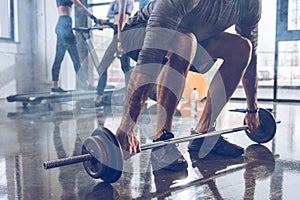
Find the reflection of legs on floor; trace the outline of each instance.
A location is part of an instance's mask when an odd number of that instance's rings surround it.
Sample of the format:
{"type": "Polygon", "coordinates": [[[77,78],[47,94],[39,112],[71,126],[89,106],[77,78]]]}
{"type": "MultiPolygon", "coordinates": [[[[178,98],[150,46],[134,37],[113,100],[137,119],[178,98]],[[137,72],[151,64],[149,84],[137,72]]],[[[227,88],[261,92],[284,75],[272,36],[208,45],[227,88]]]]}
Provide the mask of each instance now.
{"type": "Polygon", "coordinates": [[[158,199],[164,199],[167,197],[171,196],[171,191],[172,193],[171,187],[175,182],[176,184],[176,180],[182,180],[188,177],[188,171],[186,170],[175,172],[171,172],[166,170],[160,169],[162,170],[155,171],[153,172],[155,185],[156,187],[156,192],[155,197],[158,197],[158,199]]]}
{"type": "MultiPolygon", "coordinates": [[[[80,170],[80,168],[76,165],[70,165],[72,166],[65,167],[61,167],[59,173],[59,182],[61,183],[62,189],[63,189],[61,198],[64,199],[76,199],[76,175],[80,170]]],[[[65,150],[63,146],[63,144],[60,133],[60,122],[54,122],[54,128],[53,139],[58,158],[63,158],[67,157],[66,151],[65,150]]],[[[75,147],[72,156],[80,155],[81,153],[81,141],[78,135],[77,135],[75,143],[75,147]]]]}
{"type": "MultiPolygon", "coordinates": [[[[154,171],[162,169],[164,169],[172,171],[179,171],[186,170],[188,166],[187,162],[177,148],[176,144],[170,144],[165,146],[152,149],[151,154],[151,158],[152,170],[154,171]]],[[[159,138],[153,141],[155,142],[167,140],[175,137],[174,136],[174,135],[166,130],[163,130],[163,135],[159,138]]]]}

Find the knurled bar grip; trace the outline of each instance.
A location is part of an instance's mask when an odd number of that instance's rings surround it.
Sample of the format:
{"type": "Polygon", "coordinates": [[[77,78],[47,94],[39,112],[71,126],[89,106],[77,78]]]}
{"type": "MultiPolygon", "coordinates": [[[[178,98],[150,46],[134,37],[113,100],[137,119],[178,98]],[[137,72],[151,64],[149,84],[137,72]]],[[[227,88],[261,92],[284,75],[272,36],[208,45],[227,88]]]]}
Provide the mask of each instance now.
{"type": "Polygon", "coordinates": [[[94,157],[90,154],[82,154],[84,155],[80,155],[66,158],[60,159],[49,161],[47,161],[43,163],[44,169],[49,169],[64,166],[72,164],[80,163],[86,161],[87,161],[93,158],[94,157]]]}

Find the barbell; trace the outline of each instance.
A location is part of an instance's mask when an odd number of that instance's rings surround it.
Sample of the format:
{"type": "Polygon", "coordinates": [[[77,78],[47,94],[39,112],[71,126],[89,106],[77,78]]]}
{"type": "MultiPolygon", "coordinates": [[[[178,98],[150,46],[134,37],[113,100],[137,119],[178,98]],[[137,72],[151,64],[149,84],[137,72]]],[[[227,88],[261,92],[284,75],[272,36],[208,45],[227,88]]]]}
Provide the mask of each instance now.
{"type": "MultiPolygon", "coordinates": [[[[102,127],[93,132],[91,136],[84,141],[82,147],[82,155],[49,161],[43,162],[44,169],[49,169],[83,162],[84,169],[92,178],[101,179],[105,182],[112,183],[117,181],[121,176],[123,169],[123,163],[124,161],[122,149],[115,135],[109,129],[102,127]]],[[[197,134],[175,138],[172,138],[167,140],[141,145],[141,151],[147,150],[171,144],[180,143],[202,138],[209,137],[231,133],[241,131],[245,131],[247,136],[253,141],[257,143],[266,143],[274,138],[276,131],[276,124],[281,122],[276,122],[271,112],[261,107],[258,112],[260,122],[260,126],[257,130],[250,132],[244,120],[244,124],[243,126],[205,133],[206,134],[197,134]]]]}

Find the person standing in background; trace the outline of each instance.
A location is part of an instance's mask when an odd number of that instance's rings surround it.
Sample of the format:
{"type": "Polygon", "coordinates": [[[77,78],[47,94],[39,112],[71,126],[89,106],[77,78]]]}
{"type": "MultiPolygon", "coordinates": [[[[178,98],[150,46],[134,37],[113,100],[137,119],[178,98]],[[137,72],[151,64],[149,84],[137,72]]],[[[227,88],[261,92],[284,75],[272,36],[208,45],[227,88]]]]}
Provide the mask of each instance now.
{"type": "MultiPolygon", "coordinates": [[[[103,24],[103,21],[98,19],[78,0],[56,0],[57,7],[59,16],[58,21],[56,25],[55,30],[57,36],[56,49],[55,59],[52,68],[52,85],[51,92],[68,92],[59,86],[59,75],[62,61],[67,50],[72,60],[76,75],[81,67],[81,65],[78,50],[76,45],[76,41],[75,36],[72,29],[72,20],[71,16],[72,10],[72,5],[74,4],[78,10],[84,14],[89,17],[96,23],[103,24]]],[[[82,84],[88,88],[92,87],[87,80],[86,74],[82,74],[84,75],[79,76],[79,80],[80,80],[82,84]]]]}
{"type": "Polygon", "coordinates": [[[130,65],[130,58],[126,55],[122,55],[123,50],[121,44],[120,33],[127,20],[131,14],[133,7],[133,0],[116,0],[112,2],[108,12],[107,17],[109,21],[113,21],[114,25],[112,26],[114,31],[114,36],[111,42],[107,48],[97,68],[97,71],[99,75],[99,78],[96,90],[96,95],[93,102],[90,102],[82,107],[84,109],[90,109],[95,108],[99,109],[103,108],[103,103],[102,99],[107,82],[107,72],[108,68],[116,57],[120,59],[121,64],[121,68],[125,75],[125,84],[129,78],[131,66],[130,65]]]}

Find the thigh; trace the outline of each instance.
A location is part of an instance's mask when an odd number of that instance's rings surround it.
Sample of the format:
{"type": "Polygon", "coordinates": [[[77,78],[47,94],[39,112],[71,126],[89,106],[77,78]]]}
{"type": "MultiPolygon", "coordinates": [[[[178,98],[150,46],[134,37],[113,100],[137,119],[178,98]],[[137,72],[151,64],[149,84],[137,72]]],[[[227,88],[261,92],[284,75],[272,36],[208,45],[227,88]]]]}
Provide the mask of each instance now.
{"type": "Polygon", "coordinates": [[[171,40],[173,41],[168,48],[169,53],[167,54],[171,67],[179,71],[186,73],[186,71],[190,66],[190,65],[193,61],[196,53],[197,47],[197,42],[196,38],[193,33],[183,29],[179,29],[174,36],[175,37],[171,40]]]}
{"type": "Polygon", "coordinates": [[[243,56],[244,56],[244,54],[248,55],[250,50],[251,50],[251,45],[248,39],[245,38],[239,35],[225,32],[223,32],[219,34],[212,37],[205,41],[205,50],[210,54],[212,58],[220,58],[224,60],[228,59],[239,58],[243,56]]]}
{"type": "Polygon", "coordinates": [[[64,42],[62,38],[58,37],[57,36],[56,49],[56,58],[54,59],[61,61],[63,58],[67,49],[66,48],[64,44],[64,42]]]}
{"type": "Polygon", "coordinates": [[[204,74],[209,71],[215,62],[219,58],[225,60],[233,60],[248,59],[250,48],[249,47],[250,41],[245,38],[236,34],[229,33],[225,32],[222,32],[207,39],[202,41],[198,42],[196,55],[190,70],[196,72],[204,74]]]}

